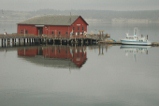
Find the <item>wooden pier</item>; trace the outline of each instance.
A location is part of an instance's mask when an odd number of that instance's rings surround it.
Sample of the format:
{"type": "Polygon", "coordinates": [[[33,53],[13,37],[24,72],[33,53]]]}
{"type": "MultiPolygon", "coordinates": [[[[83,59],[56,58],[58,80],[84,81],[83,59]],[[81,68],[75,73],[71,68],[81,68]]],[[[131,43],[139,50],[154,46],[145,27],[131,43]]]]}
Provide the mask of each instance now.
{"type": "Polygon", "coordinates": [[[77,36],[67,37],[59,37],[47,36],[43,36],[27,35],[19,35],[15,34],[5,35],[0,34],[0,47],[4,47],[21,46],[25,46],[38,45],[47,44],[45,45],[50,44],[48,45],[54,44],[67,45],[67,44],[71,45],[75,44],[88,45],[95,44],[97,43],[99,39],[97,37],[89,36],[85,37],[87,36],[81,36],[75,37],[77,36]]]}
{"type": "Polygon", "coordinates": [[[152,46],[159,46],[159,42],[152,42],[152,46]]]}
{"type": "Polygon", "coordinates": [[[25,36],[17,35],[11,34],[13,35],[0,35],[0,47],[16,46],[18,46],[25,45],[23,46],[28,45],[32,45],[36,42],[34,41],[39,37],[36,37],[31,35],[25,36]]]}

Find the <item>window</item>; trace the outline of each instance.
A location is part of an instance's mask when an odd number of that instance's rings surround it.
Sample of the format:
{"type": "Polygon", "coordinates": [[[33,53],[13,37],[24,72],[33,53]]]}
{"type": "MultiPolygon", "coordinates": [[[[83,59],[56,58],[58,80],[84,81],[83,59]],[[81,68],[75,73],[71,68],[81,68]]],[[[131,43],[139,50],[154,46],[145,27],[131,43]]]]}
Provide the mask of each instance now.
{"type": "Polygon", "coordinates": [[[66,32],[66,35],[68,35],[68,32],[66,32]]]}
{"type": "Polygon", "coordinates": [[[80,30],[80,27],[78,25],[78,30],[80,30]]]}
{"type": "Polygon", "coordinates": [[[84,30],[84,27],[82,27],[82,30],[84,30]]]}
{"type": "Polygon", "coordinates": [[[52,31],[52,35],[54,35],[54,31],[52,31]]]}
{"type": "Polygon", "coordinates": [[[28,32],[29,31],[25,30],[25,34],[28,34],[28,32]]]}
{"type": "Polygon", "coordinates": [[[61,33],[59,30],[58,34],[60,35],[61,33]]]}
{"type": "Polygon", "coordinates": [[[23,34],[23,30],[21,30],[20,33],[23,34]]]}

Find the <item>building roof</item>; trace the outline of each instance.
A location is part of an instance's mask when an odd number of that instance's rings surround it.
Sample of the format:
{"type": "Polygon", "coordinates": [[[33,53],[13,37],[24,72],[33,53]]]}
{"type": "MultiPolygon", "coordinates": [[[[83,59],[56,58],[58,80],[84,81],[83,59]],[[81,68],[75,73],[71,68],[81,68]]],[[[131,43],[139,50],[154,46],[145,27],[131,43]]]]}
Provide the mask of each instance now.
{"type": "Polygon", "coordinates": [[[46,16],[34,17],[19,23],[17,24],[25,24],[40,25],[66,25],[67,26],[72,24],[80,17],[84,20],[84,22],[88,25],[86,21],[80,16],[75,15],[68,16],[62,15],[48,15],[46,16]]]}

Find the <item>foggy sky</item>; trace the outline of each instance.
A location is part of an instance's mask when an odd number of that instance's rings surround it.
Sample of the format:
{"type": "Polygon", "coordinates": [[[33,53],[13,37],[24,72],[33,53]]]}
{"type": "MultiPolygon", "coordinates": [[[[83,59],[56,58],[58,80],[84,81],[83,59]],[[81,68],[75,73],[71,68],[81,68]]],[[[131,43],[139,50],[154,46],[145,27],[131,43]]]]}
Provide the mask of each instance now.
{"type": "Polygon", "coordinates": [[[33,11],[41,9],[48,9],[65,10],[69,10],[71,9],[80,10],[78,9],[83,10],[103,10],[139,10],[159,10],[159,0],[1,0],[0,3],[0,9],[3,10],[16,10],[29,11],[33,11]]]}

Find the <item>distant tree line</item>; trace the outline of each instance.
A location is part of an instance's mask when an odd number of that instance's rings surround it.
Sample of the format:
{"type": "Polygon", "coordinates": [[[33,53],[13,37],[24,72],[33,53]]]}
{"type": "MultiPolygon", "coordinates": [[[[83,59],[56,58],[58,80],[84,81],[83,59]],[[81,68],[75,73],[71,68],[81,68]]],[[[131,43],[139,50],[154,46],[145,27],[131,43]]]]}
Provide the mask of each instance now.
{"type": "Polygon", "coordinates": [[[115,18],[119,18],[134,19],[146,19],[150,20],[154,22],[158,22],[159,20],[159,10],[155,10],[131,11],[119,11],[103,10],[62,10],[46,9],[40,9],[42,10],[32,11],[17,11],[5,10],[1,10],[0,15],[0,21],[7,20],[25,20],[32,17],[36,16],[45,15],[76,15],[80,15],[85,18],[87,19],[91,19],[104,20],[110,21],[115,18]]]}

